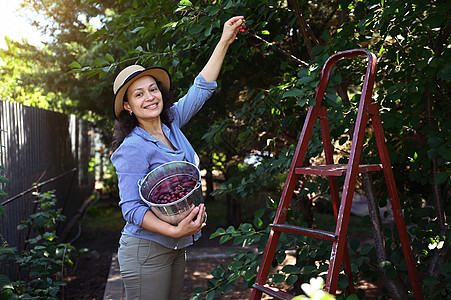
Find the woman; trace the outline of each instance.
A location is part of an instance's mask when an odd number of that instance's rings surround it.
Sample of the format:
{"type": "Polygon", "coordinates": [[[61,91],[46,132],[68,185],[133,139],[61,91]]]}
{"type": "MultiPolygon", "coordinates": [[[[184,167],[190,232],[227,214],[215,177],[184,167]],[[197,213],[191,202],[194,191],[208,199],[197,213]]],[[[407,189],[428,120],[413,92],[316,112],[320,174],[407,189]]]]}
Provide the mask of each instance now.
{"type": "Polygon", "coordinates": [[[197,113],[204,103],[211,95],[217,86],[216,81],[229,45],[233,42],[244,21],[242,15],[229,19],[224,25],[222,35],[209,60],[195,80],[193,85],[185,96],[172,105],[169,90],[171,83],[169,74],[164,68],[155,67],[146,69],[137,65],[129,66],[119,73],[114,83],[114,112],[117,119],[116,128],[115,150],[111,158],[117,172],[120,197],[120,205],[126,224],[122,231],[118,255],[119,264],[125,287],[127,299],[147,299],[170,300],[179,299],[183,287],[186,247],[191,245],[199,237],[205,215],[205,208],[202,204],[192,210],[188,216],[175,226],[158,219],[140,198],[137,182],[149,172],[162,164],[172,161],[187,161],[199,166],[199,158],[180,129],[184,125],[197,113]]]}

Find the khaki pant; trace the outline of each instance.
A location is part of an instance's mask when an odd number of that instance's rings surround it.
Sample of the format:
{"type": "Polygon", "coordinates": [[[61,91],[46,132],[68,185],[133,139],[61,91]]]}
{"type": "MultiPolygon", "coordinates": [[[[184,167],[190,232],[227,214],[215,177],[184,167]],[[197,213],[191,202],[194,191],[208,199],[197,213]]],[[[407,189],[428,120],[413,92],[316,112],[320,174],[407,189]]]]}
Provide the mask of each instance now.
{"type": "Polygon", "coordinates": [[[124,282],[127,300],[166,300],[176,300],[180,298],[183,287],[183,282],[185,269],[186,249],[182,249],[174,250],[163,246],[155,242],[125,235],[121,236],[118,254],[118,260],[122,277],[124,282]]]}

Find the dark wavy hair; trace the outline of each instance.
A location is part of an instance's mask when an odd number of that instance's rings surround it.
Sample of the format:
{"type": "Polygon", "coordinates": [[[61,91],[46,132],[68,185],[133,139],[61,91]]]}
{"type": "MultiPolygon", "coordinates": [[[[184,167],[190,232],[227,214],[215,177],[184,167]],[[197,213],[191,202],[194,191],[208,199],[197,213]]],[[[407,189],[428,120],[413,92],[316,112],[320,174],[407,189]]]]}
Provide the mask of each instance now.
{"type": "MultiPolygon", "coordinates": [[[[139,125],[138,121],[135,115],[133,114],[130,115],[128,111],[124,109],[119,114],[115,122],[115,134],[114,139],[112,143],[112,147],[113,151],[117,149],[122,143],[127,136],[132,132],[135,127],[139,125]]],[[[173,120],[173,116],[170,112],[169,108],[173,105],[173,96],[169,88],[165,86],[161,81],[156,81],[157,85],[162,95],[163,103],[163,110],[160,115],[161,122],[168,126],[170,125],[173,120]]],[[[124,98],[124,102],[128,102],[128,100],[125,94],[124,98]]]]}

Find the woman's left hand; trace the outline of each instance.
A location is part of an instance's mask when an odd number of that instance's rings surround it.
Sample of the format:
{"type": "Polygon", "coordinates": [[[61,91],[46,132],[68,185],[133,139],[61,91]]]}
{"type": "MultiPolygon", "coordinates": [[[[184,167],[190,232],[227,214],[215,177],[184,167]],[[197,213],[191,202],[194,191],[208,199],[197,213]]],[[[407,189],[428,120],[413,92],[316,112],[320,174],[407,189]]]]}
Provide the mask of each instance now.
{"type": "Polygon", "coordinates": [[[200,204],[199,206],[193,208],[189,214],[174,228],[176,232],[175,237],[179,238],[195,234],[203,227],[206,225],[204,222],[206,210],[204,204],[200,204]]]}
{"type": "Polygon", "coordinates": [[[244,22],[244,17],[242,16],[235,16],[226,21],[223,28],[223,32],[221,37],[221,41],[223,41],[227,43],[227,44],[231,44],[235,39],[239,31],[239,29],[244,22]]]}

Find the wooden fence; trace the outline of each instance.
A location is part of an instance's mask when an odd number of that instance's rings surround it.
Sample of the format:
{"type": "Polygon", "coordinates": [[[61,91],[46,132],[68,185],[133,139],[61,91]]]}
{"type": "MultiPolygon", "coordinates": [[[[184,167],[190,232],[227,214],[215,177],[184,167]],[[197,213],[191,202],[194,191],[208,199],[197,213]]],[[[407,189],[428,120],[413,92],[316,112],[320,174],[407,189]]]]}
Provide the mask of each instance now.
{"type": "Polygon", "coordinates": [[[78,209],[87,197],[93,192],[95,182],[94,175],[88,171],[88,163],[95,154],[95,150],[99,142],[96,134],[90,123],[72,115],[67,115],[5,101],[0,101],[0,165],[4,170],[0,171],[2,175],[9,179],[10,183],[0,184],[0,188],[8,194],[8,198],[0,198],[6,212],[6,216],[0,216],[0,233],[10,246],[15,247],[19,250],[23,249],[27,238],[26,233],[17,230],[17,225],[35,211],[32,192],[38,189],[42,192],[51,190],[55,190],[58,206],[69,221],[75,215],[78,209]]]}

